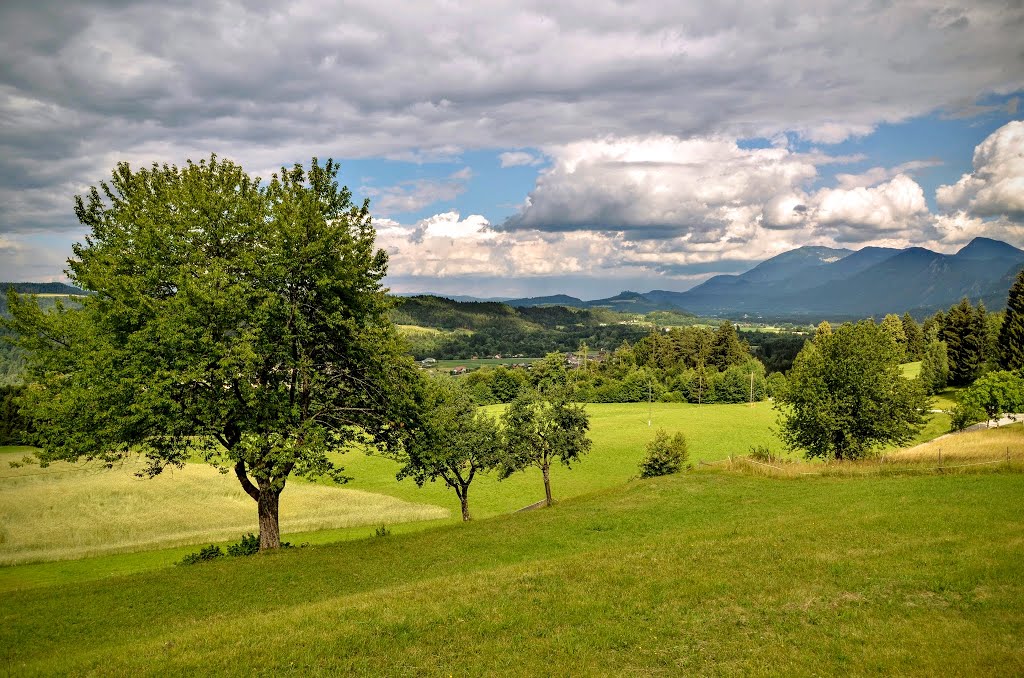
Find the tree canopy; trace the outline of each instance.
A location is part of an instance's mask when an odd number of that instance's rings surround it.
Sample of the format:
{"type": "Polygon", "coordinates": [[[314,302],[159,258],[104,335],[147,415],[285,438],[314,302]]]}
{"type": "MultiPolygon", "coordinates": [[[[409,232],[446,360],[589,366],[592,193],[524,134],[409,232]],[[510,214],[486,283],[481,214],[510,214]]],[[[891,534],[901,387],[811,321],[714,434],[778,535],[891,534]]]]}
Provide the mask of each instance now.
{"type": "Polygon", "coordinates": [[[553,502],[550,484],[550,465],[557,460],[568,468],[590,450],[592,442],[586,435],[589,428],[589,418],[583,406],[568,401],[565,389],[553,389],[545,393],[526,392],[511,403],[502,417],[504,451],[500,473],[503,478],[531,466],[541,469],[544,482],[546,504],[550,506],[553,502]]]}
{"type": "Polygon", "coordinates": [[[381,284],[388,263],[385,252],[377,250],[367,202],[354,204],[349,190],[336,184],[338,166],[332,161],[283,169],[266,184],[249,176],[239,165],[215,157],[181,167],[164,165],[135,170],[119,163],[110,181],[76,198],[76,215],[89,231],[69,262],[69,277],[89,293],[73,307],[60,304],[46,313],[31,300],[10,294],[11,324],[29,355],[30,386],[23,400],[33,419],[42,462],[85,457],[110,463],[128,454],[145,454],[151,476],[196,454],[224,469],[232,469],[244,489],[257,503],[261,549],[279,546],[278,508],[280,495],[290,475],[345,479],[328,454],[370,434],[379,445],[397,445],[414,424],[416,375],[387,316],[389,302],[381,284]]]}
{"type": "Polygon", "coordinates": [[[1014,283],[1009,290],[1005,315],[998,337],[998,358],[999,366],[1004,370],[1018,370],[1024,367],[1024,269],[1017,276],[1014,283]]]}
{"type": "Polygon", "coordinates": [[[428,381],[424,399],[422,424],[416,434],[403,446],[394,451],[393,456],[404,465],[396,476],[400,480],[409,476],[421,487],[425,482],[440,479],[455,492],[460,501],[463,520],[470,521],[469,492],[472,483],[478,475],[495,467],[501,459],[502,449],[497,422],[483,411],[451,379],[437,378],[428,381]]]}
{"type": "Polygon", "coordinates": [[[785,387],[776,396],[776,407],[780,413],[780,435],[789,448],[805,450],[808,457],[851,459],[867,456],[877,446],[890,443],[900,444],[909,441],[922,424],[927,398],[917,381],[904,379],[899,364],[901,350],[891,335],[871,320],[853,324],[847,323],[835,328],[820,327],[813,341],[808,343],[797,357],[785,387]]]}

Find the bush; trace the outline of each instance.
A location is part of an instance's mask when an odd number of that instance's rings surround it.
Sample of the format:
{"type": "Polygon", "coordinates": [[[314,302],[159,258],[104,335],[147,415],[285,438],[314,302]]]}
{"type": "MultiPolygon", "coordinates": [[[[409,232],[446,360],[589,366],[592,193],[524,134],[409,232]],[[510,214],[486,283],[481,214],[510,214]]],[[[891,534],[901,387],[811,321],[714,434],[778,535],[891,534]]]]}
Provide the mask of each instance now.
{"type": "Polygon", "coordinates": [[[222,557],[225,555],[222,549],[218,546],[212,544],[207,547],[202,548],[198,553],[192,553],[184,557],[177,565],[190,565],[211,560],[222,557]]]}
{"type": "Polygon", "coordinates": [[[375,529],[375,537],[381,538],[391,536],[391,530],[385,525],[383,524],[376,528],[375,529]]]}
{"type": "Polygon", "coordinates": [[[748,455],[752,459],[764,463],[771,463],[776,460],[772,455],[768,446],[762,445],[751,446],[748,455]]]}
{"type": "Polygon", "coordinates": [[[688,458],[688,452],[685,436],[681,433],[676,433],[670,438],[662,428],[656,432],[654,439],[647,446],[647,453],[640,465],[640,478],[648,478],[672,474],[682,470],[688,458]]]}
{"type": "Polygon", "coordinates": [[[241,541],[227,547],[227,555],[234,557],[255,555],[259,550],[259,537],[250,533],[242,537],[241,541]]]}

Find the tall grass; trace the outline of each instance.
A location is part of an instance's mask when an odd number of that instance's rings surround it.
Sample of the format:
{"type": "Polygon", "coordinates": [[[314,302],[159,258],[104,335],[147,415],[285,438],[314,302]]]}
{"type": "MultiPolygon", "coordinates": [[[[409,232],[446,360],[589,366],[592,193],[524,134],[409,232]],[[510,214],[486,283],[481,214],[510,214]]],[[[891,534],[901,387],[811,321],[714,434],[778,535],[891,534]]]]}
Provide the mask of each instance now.
{"type": "MultiPolygon", "coordinates": [[[[242,491],[236,479],[205,465],[188,465],[182,470],[169,469],[155,479],[140,479],[134,474],[142,468],[140,462],[128,462],[111,470],[85,464],[55,463],[44,469],[32,465],[13,470],[7,463],[21,455],[0,454],[0,564],[79,558],[93,555],[225,540],[258,531],[255,502],[242,491]]],[[[438,519],[449,514],[440,506],[413,504],[391,496],[305,483],[292,483],[281,496],[281,527],[286,532],[312,531],[350,526],[438,519]]]]}

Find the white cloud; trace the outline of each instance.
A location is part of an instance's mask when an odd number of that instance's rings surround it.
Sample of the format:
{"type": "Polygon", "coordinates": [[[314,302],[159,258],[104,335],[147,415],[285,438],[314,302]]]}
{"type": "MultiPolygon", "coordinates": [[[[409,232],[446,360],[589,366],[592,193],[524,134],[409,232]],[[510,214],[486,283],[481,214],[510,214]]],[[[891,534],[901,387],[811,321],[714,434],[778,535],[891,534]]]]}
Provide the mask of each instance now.
{"type": "Polygon", "coordinates": [[[472,170],[467,166],[443,179],[419,179],[403,182],[397,185],[384,188],[362,187],[360,191],[373,198],[374,212],[381,215],[389,215],[416,211],[438,202],[452,200],[466,191],[468,182],[472,177],[472,170]]]}
{"type": "Polygon", "coordinates": [[[522,151],[515,151],[511,152],[502,152],[499,156],[500,167],[504,168],[520,166],[535,166],[543,163],[543,158],[534,156],[530,153],[522,151]]]}
{"type": "Polygon", "coordinates": [[[903,163],[895,167],[890,168],[880,167],[873,167],[859,174],[836,173],[835,178],[840,188],[845,189],[859,188],[857,187],[867,188],[889,180],[900,174],[912,175],[918,170],[943,165],[940,160],[916,160],[903,163]]]}
{"type": "Polygon", "coordinates": [[[812,218],[819,230],[833,233],[837,240],[843,242],[860,242],[887,238],[912,236],[920,232],[930,215],[921,187],[912,178],[900,173],[890,181],[872,188],[834,189],[823,189],[814,195],[812,218]]]}
{"type": "Polygon", "coordinates": [[[542,173],[521,211],[503,226],[510,230],[528,228],[552,231],[595,230],[625,233],[630,240],[681,238],[697,243],[719,242],[738,235],[734,231],[749,226],[751,208],[816,177],[816,158],[791,152],[784,148],[742,149],[732,140],[718,137],[682,139],[666,136],[587,140],[545,150],[555,161],[551,169],[542,173]]]}
{"type": "Polygon", "coordinates": [[[956,184],[940,186],[936,192],[937,203],[946,210],[962,210],[972,215],[984,217],[1006,215],[1019,220],[1024,218],[1024,121],[1012,121],[994,132],[975,148],[973,159],[973,171],[963,175],[956,184]]]}

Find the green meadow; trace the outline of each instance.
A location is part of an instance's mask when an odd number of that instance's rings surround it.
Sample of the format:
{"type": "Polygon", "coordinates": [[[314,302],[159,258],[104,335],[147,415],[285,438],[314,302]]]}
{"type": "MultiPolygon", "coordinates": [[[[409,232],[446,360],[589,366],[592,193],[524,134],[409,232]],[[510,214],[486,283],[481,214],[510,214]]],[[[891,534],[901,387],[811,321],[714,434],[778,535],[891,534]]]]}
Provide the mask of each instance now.
{"type": "Polygon", "coordinates": [[[462,524],[454,495],[438,483],[395,482],[395,461],[354,451],[340,457],[353,481],[343,487],[292,480],[282,497],[283,537],[301,548],[176,568],[171,564],[206,542],[225,544],[255,529],[255,509],[232,477],[197,463],[158,480],[139,480],[131,463],[108,471],[83,464],[9,468],[29,448],[4,448],[0,458],[0,559],[0,664],[0,672],[21,675],[86,674],[360,675],[823,674],[1012,674],[1024,671],[1024,559],[1024,480],[1020,426],[964,434],[850,469],[826,468],[783,455],[783,472],[729,461],[759,444],[780,453],[771,405],[591,404],[593,451],[573,469],[555,468],[551,480],[558,503],[554,508],[515,513],[544,496],[539,472],[528,471],[501,482],[485,475],[470,493],[475,521],[462,524]],[[646,444],[658,428],[687,434],[692,470],[675,476],[643,481],[635,476],[646,444]],[[985,461],[1007,454],[1006,463],[934,471],[934,458],[941,445],[946,460],[985,461]],[[382,522],[391,535],[372,536],[382,522]]]}
{"type": "Polygon", "coordinates": [[[1024,561],[1019,557],[1024,540],[1024,475],[1014,472],[855,478],[776,479],[703,469],[674,477],[629,483],[561,502],[554,508],[420,531],[105,579],[0,594],[0,664],[13,674],[442,675],[917,674],[1018,674],[1024,670],[1024,561]]]}

